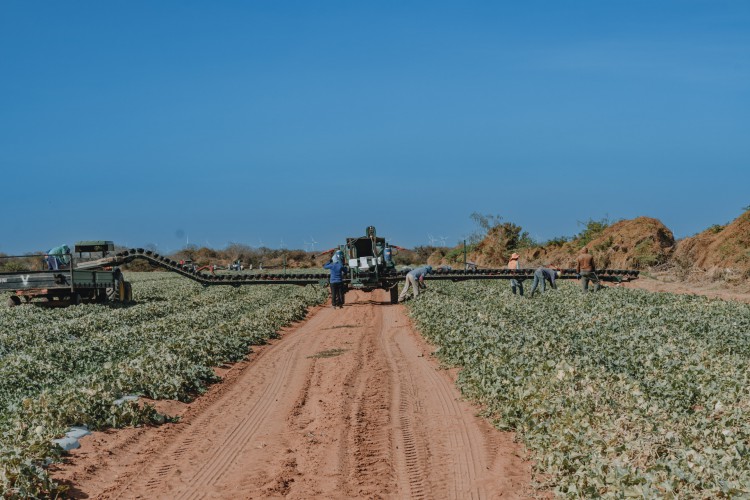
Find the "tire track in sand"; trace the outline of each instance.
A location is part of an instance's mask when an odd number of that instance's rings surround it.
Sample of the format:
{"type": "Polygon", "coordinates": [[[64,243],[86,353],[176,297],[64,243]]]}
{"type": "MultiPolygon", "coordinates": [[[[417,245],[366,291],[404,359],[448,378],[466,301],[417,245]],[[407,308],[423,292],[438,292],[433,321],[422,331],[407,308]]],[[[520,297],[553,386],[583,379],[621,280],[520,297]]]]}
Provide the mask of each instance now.
{"type": "Polygon", "coordinates": [[[515,455],[520,451],[507,434],[503,436],[486,422],[475,415],[476,410],[467,402],[462,401],[452,379],[423,353],[429,347],[414,332],[401,307],[383,309],[384,316],[381,339],[394,375],[394,413],[398,412],[398,425],[393,434],[394,447],[404,449],[397,471],[401,495],[416,498],[497,498],[524,498],[523,483],[528,475],[528,466],[515,455]]]}
{"type": "MultiPolygon", "coordinates": [[[[386,293],[349,292],[349,304],[342,310],[322,309],[253,356],[227,379],[226,385],[218,384],[188,408],[183,423],[139,430],[135,443],[107,448],[105,436],[97,440],[99,459],[96,450],[88,450],[86,463],[77,464],[79,472],[95,464],[104,464],[95,473],[79,475],[95,484],[76,484],[77,498],[262,498],[283,496],[290,499],[327,498],[522,498],[530,482],[529,466],[518,457],[521,448],[474,414],[476,410],[461,399],[449,374],[423,353],[431,350],[413,330],[402,306],[388,304],[386,293]]],[[[68,477],[77,478],[75,470],[68,477]]]]}
{"type": "Polygon", "coordinates": [[[291,371],[301,356],[299,346],[305,331],[317,329],[317,325],[325,320],[325,314],[318,314],[305,323],[302,328],[287,335],[284,342],[278,342],[265,352],[243,376],[256,378],[254,385],[258,391],[252,394],[241,394],[245,388],[241,382],[236,384],[237,390],[229,391],[219,403],[188,424],[178,440],[154,460],[153,464],[139,474],[121,496],[149,498],[162,495],[161,491],[168,490],[170,498],[201,498],[211,491],[227,470],[234,459],[248,444],[255,434],[264,424],[278,402],[277,395],[286,390],[291,371]],[[204,454],[195,449],[197,441],[210,451],[204,454]],[[206,434],[214,425],[211,435],[202,439],[195,434],[206,434]],[[237,405],[239,398],[245,399],[247,404],[237,405]],[[144,484],[140,484],[141,477],[150,477],[144,484]],[[189,457],[189,464],[185,468],[185,456],[189,457]],[[234,415],[235,419],[227,419],[226,415],[234,415]]]}

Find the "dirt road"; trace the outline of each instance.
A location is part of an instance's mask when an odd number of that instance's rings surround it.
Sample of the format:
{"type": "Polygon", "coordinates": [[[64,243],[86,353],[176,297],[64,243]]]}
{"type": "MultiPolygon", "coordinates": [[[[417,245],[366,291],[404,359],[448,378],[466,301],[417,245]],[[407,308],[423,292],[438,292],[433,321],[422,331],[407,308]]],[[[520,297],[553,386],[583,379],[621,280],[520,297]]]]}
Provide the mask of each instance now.
{"type": "Polygon", "coordinates": [[[440,370],[428,347],[413,330],[402,306],[388,306],[386,294],[349,292],[345,309],[319,308],[306,320],[225,373],[224,380],[192,404],[172,408],[183,415],[180,423],[145,429],[126,429],[95,434],[82,440],[82,448],[73,452],[70,462],[55,472],[55,478],[70,481],[72,496],[95,498],[259,498],[279,495],[291,498],[522,498],[529,492],[530,466],[520,458],[522,451],[509,434],[501,433],[476,416],[476,408],[461,400],[448,370],[440,370]]]}

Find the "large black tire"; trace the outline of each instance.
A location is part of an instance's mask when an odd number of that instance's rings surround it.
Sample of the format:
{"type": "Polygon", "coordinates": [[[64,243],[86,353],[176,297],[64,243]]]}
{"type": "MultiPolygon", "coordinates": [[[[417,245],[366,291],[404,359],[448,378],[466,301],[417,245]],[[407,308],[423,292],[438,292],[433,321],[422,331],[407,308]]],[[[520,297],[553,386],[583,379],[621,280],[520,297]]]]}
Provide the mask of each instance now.
{"type": "Polygon", "coordinates": [[[72,305],[77,305],[81,304],[82,301],[80,293],[74,292],[70,297],[70,301],[72,305]]]}
{"type": "Polygon", "coordinates": [[[390,303],[393,304],[397,304],[398,302],[398,287],[399,286],[395,285],[390,289],[390,303]]]}
{"type": "Polygon", "coordinates": [[[133,298],[132,293],[132,286],[130,282],[126,282],[124,283],[125,287],[125,298],[124,302],[128,303],[132,302],[133,298]]]}
{"type": "Polygon", "coordinates": [[[115,281],[115,291],[114,289],[115,300],[119,302],[125,302],[126,292],[125,282],[122,278],[115,281]]]}
{"type": "Polygon", "coordinates": [[[7,302],[9,307],[13,307],[17,306],[21,304],[21,301],[19,297],[15,295],[13,295],[8,298],[8,302],[7,302]]]}

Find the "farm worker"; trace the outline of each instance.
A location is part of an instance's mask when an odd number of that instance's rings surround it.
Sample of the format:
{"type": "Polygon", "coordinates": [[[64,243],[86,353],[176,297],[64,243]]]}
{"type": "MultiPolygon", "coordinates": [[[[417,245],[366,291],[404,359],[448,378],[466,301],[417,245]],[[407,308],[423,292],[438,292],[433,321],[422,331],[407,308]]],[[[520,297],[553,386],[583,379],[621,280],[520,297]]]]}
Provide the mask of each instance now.
{"type": "Polygon", "coordinates": [[[47,252],[45,257],[50,270],[59,270],[62,266],[67,265],[70,261],[70,249],[66,244],[58,246],[51,249],[47,252]]]}
{"type": "Polygon", "coordinates": [[[582,289],[584,292],[588,291],[589,280],[596,284],[595,285],[594,291],[598,291],[601,287],[600,282],[595,272],[595,266],[593,256],[589,254],[588,249],[584,247],[577,259],[576,268],[576,272],[581,280],[582,284],[582,289]]]}
{"type": "MultiPolygon", "coordinates": [[[[510,282],[512,292],[515,296],[517,288],[521,297],[524,293],[522,282],[522,280],[511,279],[510,282]]],[[[515,270],[521,269],[520,268],[519,260],[520,256],[518,253],[513,253],[508,264],[508,269],[515,270]]]]}
{"type": "Polygon", "coordinates": [[[553,266],[546,267],[542,266],[535,270],[534,275],[532,288],[530,293],[530,297],[533,297],[538,286],[541,282],[541,291],[542,293],[546,291],[546,282],[550,283],[552,289],[556,289],[556,278],[560,276],[561,272],[560,270],[553,266]]]}
{"type": "Polygon", "coordinates": [[[341,261],[339,255],[334,254],[331,261],[325,264],[323,267],[330,270],[330,276],[329,280],[331,288],[332,304],[333,308],[342,308],[344,304],[344,291],[343,274],[349,271],[348,270],[341,261]]]}
{"type": "Polygon", "coordinates": [[[424,276],[432,272],[433,268],[428,265],[426,266],[422,266],[410,271],[407,273],[404,287],[399,297],[399,302],[405,300],[411,285],[414,297],[416,298],[419,294],[420,285],[424,288],[424,276]]]}

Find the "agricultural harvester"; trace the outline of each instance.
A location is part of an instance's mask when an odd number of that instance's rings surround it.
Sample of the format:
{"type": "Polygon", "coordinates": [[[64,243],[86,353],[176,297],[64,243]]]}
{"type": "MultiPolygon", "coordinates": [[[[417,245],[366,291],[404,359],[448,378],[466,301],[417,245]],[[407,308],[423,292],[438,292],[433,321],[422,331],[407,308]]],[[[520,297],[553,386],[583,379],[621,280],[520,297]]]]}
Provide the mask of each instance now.
{"type": "MultiPolygon", "coordinates": [[[[45,284],[62,282],[67,288],[59,293],[76,301],[75,294],[104,301],[112,295],[111,286],[123,288],[123,293],[114,292],[115,299],[130,300],[130,286],[123,279],[118,267],[137,259],[147,260],[150,264],[181,275],[206,286],[223,285],[237,286],[248,285],[328,285],[328,273],[313,272],[305,273],[266,273],[262,271],[251,273],[209,274],[197,270],[192,264],[187,265],[142,248],[133,248],[112,255],[108,252],[98,258],[72,259],[69,271],[60,271],[54,274],[49,271],[39,271],[35,283],[44,281],[45,289],[34,291],[40,296],[49,295],[51,289],[45,284]],[[95,273],[86,281],[78,277],[82,272],[95,273]],[[98,288],[105,288],[104,296],[99,293],[98,288]],[[99,287],[100,282],[108,285],[99,287]]],[[[344,280],[346,288],[367,291],[381,289],[389,291],[391,303],[398,303],[398,283],[404,279],[408,269],[397,269],[393,257],[400,248],[377,236],[375,228],[369,225],[363,236],[347,238],[344,244],[320,254],[339,252],[350,271],[344,280]]],[[[499,279],[511,279],[524,280],[533,278],[534,269],[523,269],[513,270],[504,268],[480,269],[464,266],[464,270],[456,270],[446,267],[435,269],[432,273],[425,276],[425,280],[447,280],[454,281],[499,279]]],[[[20,303],[19,297],[27,296],[27,286],[19,287],[20,279],[17,273],[0,273],[0,290],[13,290],[17,294],[11,297],[12,305],[20,303]]],[[[600,281],[619,282],[637,279],[639,271],[634,270],[604,269],[596,272],[600,281]]],[[[572,269],[564,269],[558,279],[576,279],[579,275],[572,269]]],[[[76,246],[76,255],[87,246],[76,246]]]]}

